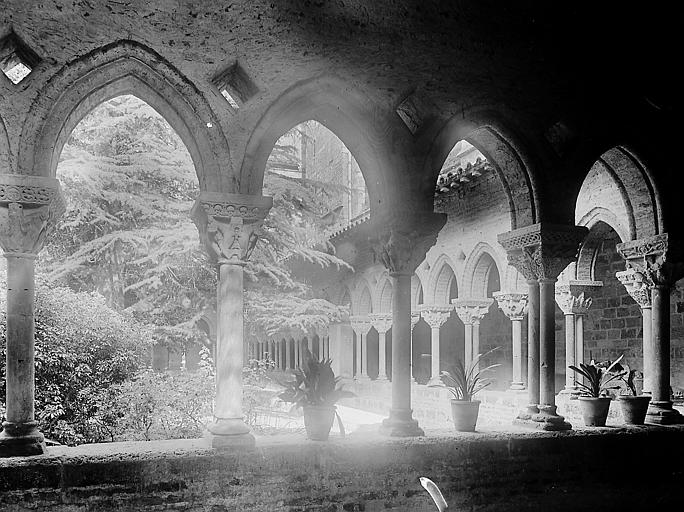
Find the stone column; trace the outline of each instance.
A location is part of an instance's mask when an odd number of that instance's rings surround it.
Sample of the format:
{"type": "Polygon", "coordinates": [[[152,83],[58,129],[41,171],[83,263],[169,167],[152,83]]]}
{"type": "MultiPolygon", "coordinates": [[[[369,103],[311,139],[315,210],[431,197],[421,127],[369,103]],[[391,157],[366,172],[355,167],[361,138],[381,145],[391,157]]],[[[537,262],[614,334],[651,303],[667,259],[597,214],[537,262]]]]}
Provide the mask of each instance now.
{"type": "Polygon", "coordinates": [[[351,316],[350,319],[351,326],[357,336],[356,369],[357,369],[355,377],[356,380],[369,380],[367,364],[368,355],[367,346],[367,336],[372,326],[371,322],[368,316],[357,316],[351,316]]]}
{"type": "Polygon", "coordinates": [[[497,302],[498,306],[511,321],[512,325],[512,380],[510,390],[515,391],[525,390],[522,373],[522,323],[526,312],[528,297],[527,293],[509,292],[495,292],[493,295],[497,302]]]}
{"type": "Polygon", "coordinates": [[[207,428],[212,447],[235,446],[254,446],[254,437],[243,420],[242,405],[242,360],[244,327],[243,306],[243,269],[258,240],[257,231],[272,205],[272,199],[267,197],[207,192],[201,192],[192,210],[191,214],[206,248],[218,267],[219,280],[217,288],[217,347],[216,370],[216,394],[214,420],[207,428]]]}
{"type": "Polygon", "coordinates": [[[411,395],[411,277],[419,264],[423,261],[428,250],[434,245],[438,233],[445,221],[445,215],[428,212],[417,212],[406,209],[401,212],[372,219],[372,227],[377,233],[371,243],[377,260],[387,268],[393,285],[392,310],[392,403],[389,415],[383,422],[381,432],[391,436],[412,436],[425,435],[416,420],[412,418],[411,395]]]}
{"type": "Polygon", "coordinates": [[[292,339],[287,338],[285,343],[286,347],[286,369],[289,369],[288,370],[293,368],[292,359],[292,339]]]}
{"type": "Polygon", "coordinates": [[[643,383],[642,394],[652,394],[652,377],[655,373],[654,364],[652,333],[652,314],[651,293],[643,274],[633,269],[628,270],[616,273],[616,277],[625,287],[629,294],[641,308],[642,316],[642,334],[643,383]]]}
{"type": "Polygon", "coordinates": [[[0,437],[0,457],[42,454],[46,452],[43,434],[39,430],[34,414],[35,388],[34,337],[34,298],[35,282],[34,275],[35,261],[47,238],[65,209],[57,179],[0,174],[0,242],[7,260],[7,318],[6,341],[6,417],[0,437]]]}
{"type": "MultiPolygon", "coordinates": [[[[530,301],[530,316],[528,322],[539,326],[539,412],[534,414],[534,404],[530,404],[527,411],[521,413],[517,419],[523,423],[545,430],[568,430],[572,426],[557,414],[555,402],[555,283],[558,276],[570,262],[576,260],[579,249],[588,231],[585,227],[557,225],[539,223],[498,235],[498,240],[507,252],[509,264],[516,268],[531,285],[528,297],[530,301]],[[532,292],[535,277],[538,283],[539,303],[539,323],[533,318],[535,297],[532,292]]],[[[530,346],[531,350],[537,350],[532,339],[530,346]]],[[[533,391],[530,390],[530,400],[534,399],[533,391]]],[[[534,382],[529,382],[531,389],[534,382]]],[[[535,377],[531,371],[530,376],[535,377]]]]}
{"type": "MultiPolygon", "coordinates": [[[[413,339],[413,332],[415,328],[421,317],[420,312],[416,311],[412,311],[410,319],[410,327],[411,349],[411,373],[413,374],[418,363],[418,361],[414,361],[413,358],[414,353],[413,346],[414,348],[413,339]]],[[[415,376],[413,376],[412,381],[418,384],[418,382],[415,376]]]]}
{"type": "Polygon", "coordinates": [[[420,313],[425,322],[431,327],[431,374],[428,385],[436,385],[441,383],[440,376],[440,331],[441,327],[449,318],[454,308],[454,305],[441,304],[420,305],[420,313]]]}
{"type": "Polygon", "coordinates": [[[666,233],[651,237],[619,244],[616,248],[626,261],[628,269],[634,269],[639,275],[634,278],[641,290],[644,285],[650,290],[652,318],[650,352],[653,361],[644,370],[649,372],[652,398],[646,418],[647,422],[659,424],[669,424],[684,423],[684,418],[677,410],[673,409],[670,394],[670,291],[677,281],[684,276],[684,245],[678,240],[674,240],[666,233]]]}
{"type": "MultiPolygon", "coordinates": [[[[480,353],[479,342],[479,325],[481,320],[487,313],[494,300],[487,298],[478,299],[466,298],[458,298],[451,301],[455,308],[455,310],[465,327],[465,367],[467,368],[476,362],[480,353]]],[[[479,362],[475,366],[479,369],[479,362]]]]}
{"type": "Polygon", "coordinates": [[[592,304],[592,299],[589,295],[593,291],[602,286],[602,282],[596,281],[584,281],[572,280],[567,282],[557,283],[555,289],[555,301],[564,314],[565,318],[565,341],[566,348],[565,353],[566,357],[565,370],[566,380],[565,387],[560,393],[578,394],[577,381],[577,374],[569,368],[571,364],[577,366],[579,362],[584,362],[584,318],[592,304]]]}
{"type": "Polygon", "coordinates": [[[369,317],[373,327],[375,328],[378,333],[379,343],[379,353],[378,357],[379,363],[378,381],[388,381],[386,366],[386,334],[392,326],[392,315],[389,313],[377,313],[375,314],[370,314],[369,317]]]}

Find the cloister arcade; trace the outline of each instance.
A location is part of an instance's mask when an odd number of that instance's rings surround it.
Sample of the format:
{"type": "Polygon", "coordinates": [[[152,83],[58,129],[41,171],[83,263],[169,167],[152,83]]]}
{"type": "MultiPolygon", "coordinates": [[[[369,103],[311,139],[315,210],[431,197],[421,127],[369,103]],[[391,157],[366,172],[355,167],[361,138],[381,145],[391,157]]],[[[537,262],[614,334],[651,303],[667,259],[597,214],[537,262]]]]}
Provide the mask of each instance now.
{"type": "Polygon", "coordinates": [[[627,70],[639,55],[667,67],[673,53],[659,41],[677,31],[662,30],[633,47],[631,27],[644,28],[643,20],[614,21],[614,12],[561,16],[520,6],[502,13],[499,4],[439,8],[436,2],[337,3],[332,7],[301,2],[210,2],[154,2],[136,7],[110,2],[46,3],[39,9],[20,0],[4,0],[0,20],[0,240],[7,262],[6,417],[0,437],[1,457],[49,454],[34,414],[34,264],[65,208],[56,171],[60,153],[74,127],[91,109],[111,98],[130,93],[150,105],[172,125],[191,155],[200,192],[190,214],[218,276],[216,316],[205,325],[216,338],[216,388],[214,416],[206,430],[210,448],[253,448],[256,439],[242,419],[242,368],[246,358],[269,356],[283,369],[298,365],[305,345],[318,357],[331,357],[336,373],[361,393],[368,382],[381,383],[388,392],[380,433],[388,438],[424,436],[411,394],[432,382],[457,357],[467,361],[495,347],[482,364],[499,363],[491,390],[523,398],[515,423],[535,430],[564,431],[572,428],[556,405],[577,393],[575,377],[566,367],[581,360],[625,358],[645,375],[640,387],[652,397],[647,422],[662,425],[683,423],[672,393],[684,390],[684,228],[676,162],[679,108],[666,81],[607,72],[604,66],[627,70]],[[337,135],[357,163],[367,190],[367,209],[329,235],[336,254],[355,270],[317,273],[315,288],[334,303],[349,306],[349,317],[320,330],[250,341],[243,328],[244,271],[273,200],[263,193],[267,162],[276,141],[292,127],[313,119],[337,135]],[[576,36],[578,27],[602,22],[600,49],[576,36]]]}

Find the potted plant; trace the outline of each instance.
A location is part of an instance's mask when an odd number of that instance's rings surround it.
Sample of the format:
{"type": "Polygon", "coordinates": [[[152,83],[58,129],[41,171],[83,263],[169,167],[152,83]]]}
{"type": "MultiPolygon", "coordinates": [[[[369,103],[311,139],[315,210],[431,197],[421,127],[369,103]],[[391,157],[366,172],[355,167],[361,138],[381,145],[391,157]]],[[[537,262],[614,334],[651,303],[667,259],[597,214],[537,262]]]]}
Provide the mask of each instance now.
{"type": "Polygon", "coordinates": [[[479,411],[480,401],[472,399],[474,395],[491,383],[488,379],[483,378],[482,374],[500,365],[496,363],[478,371],[480,359],[494,350],[493,349],[486,353],[479,355],[467,366],[458,358],[450,371],[440,371],[441,384],[434,384],[433,387],[445,387],[454,396],[450,400],[452,415],[454,426],[457,431],[470,432],[475,431],[479,411]]]}
{"type": "Polygon", "coordinates": [[[609,390],[619,389],[619,386],[610,386],[614,381],[622,378],[624,371],[618,362],[623,358],[622,354],[615,362],[608,361],[597,363],[592,358],[588,364],[580,363],[579,368],[573,365],[568,367],[586,379],[586,383],[576,382],[580,392],[579,400],[585,426],[605,426],[610,404],[612,398],[609,394],[609,390]]]}
{"type": "Polygon", "coordinates": [[[337,417],[341,433],[344,435],[344,428],[335,406],[336,402],[342,398],[356,396],[351,391],[343,390],[339,384],[340,378],[335,376],[331,366],[331,359],[316,360],[307,350],[302,367],[291,371],[296,379],[280,383],[286,389],[278,395],[281,400],[292,403],[294,408],[302,407],[303,411],[304,421],[308,439],[324,441],[328,439],[334,418],[337,417]]]}
{"type": "Polygon", "coordinates": [[[631,394],[620,394],[618,398],[623,416],[625,424],[632,425],[643,425],[651,397],[647,395],[638,395],[635,383],[635,379],[643,375],[638,370],[630,369],[628,365],[624,365],[621,379],[625,384],[631,394]]]}

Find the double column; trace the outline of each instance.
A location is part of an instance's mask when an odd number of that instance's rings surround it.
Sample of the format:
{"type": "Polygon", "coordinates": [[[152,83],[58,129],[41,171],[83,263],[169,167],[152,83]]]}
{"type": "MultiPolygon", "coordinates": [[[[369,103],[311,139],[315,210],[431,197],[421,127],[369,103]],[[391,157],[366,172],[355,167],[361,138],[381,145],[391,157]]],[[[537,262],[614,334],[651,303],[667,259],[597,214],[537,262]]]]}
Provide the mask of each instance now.
{"type": "Polygon", "coordinates": [[[498,240],[507,252],[508,262],[524,276],[528,283],[529,318],[528,347],[528,388],[529,404],[527,410],[520,413],[517,419],[523,424],[546,430],[568,430],[572,426],[556,413],[555,396],[555,282],[561,271],[571,262],[576,260],[580,246],[586,236],[588,230],[584,227],[557,225],[540,223],[498,235],[498,240]]]}
{"type": "Polygon", "coordinates": [[[627,289],[639,304],[646,304],[645,294],[649,293],[651,309],[650,329],[648,325],[648,308],[642,306],[644,329],[644,387],[649,386],[652,397],[646,418],[648,423],[665,424],[684,423],[684,417],[672,407],[670,392],[670,292],[675,283],[684,276],[684,244],[674,240],[666,233],[616,245],[617,250],[626,261],[627,269],[635,273],[627,275],[623,274],[621,281],[627,284],[627,289]],[[650,339],[646,333],[650,330],[650,339]]]}
{"type": "Polygon", "coordinates": [[[438,233],[445,221],[445,215],[428,212],[418,212],[406,210],[400,212],[386,213],[375,218],[371,227],[376,233],[372,241],[375,258],[387,268],[393,285],[392,308],[392,401],[389,417],[383,421],[381,432],[391,436],[417,436],[425,434],[416,421],[412,418],[411,397],[411,278],[418,265],[423,261],[428,250],[434,245],[438,233]]]}
{"type": "Polygon", "coordinates": [[[207,427],[207,435],[212,447],[237,446],[254,446],[254,438],[243,419],[242,406],[243,387],[242,382],[243,341],[244,333],[243,298],[243,269],[258,240],[257,231],[272,205],[272,199],[267,197],[202,192],[193,207],[191,215],[206,249],[218,268],[217,303],[216,397],[213,421],[207,427]]]}
{"type": "Polygon", "coordinates": [[[441,327],[449,318],[454,309],[454,305],[440,304],[431,304],[420,306],[420,313],[425,322],[431,327],[431,376],[428,385],[436,385],[440,384],[440,331],[441,327]]]}
{"type": "Polygon", "coordinates": [[[351,316],[350,319],[351,326],[355,333],[357,341],[356,348],[356,369],[355,380],[370,380],[368,373],[368,359],[367,336],[372,326],[372,324],[368,316],[351,316]]]}
{"type": "Polygon", "coordinates": [[[512,327],[512,378],[510,390],[515,391],[525,390],[525,385],[523,381],[522,366],[522,323],[527,310],[528,295],[526,293],[512,292],[495,292],[493,295],[497,302],[498,306],[511,321],[512,327]]]}
{"type": "Polygon", "coordinates": [[[57,179],[14,175],[0,175],[0,242],[7,260],[7,319],[6,342],[6,417],[0,437],[0,456],[38,455],[46,452],[43,434],[39,431],[34,412],[35,392],[34,336],[34,299],[35,281],[34,277],[35,261],[47,237],[54,229],[56,222],[65,209],[57,179]]]}
{"type": "Polygon", "coordinates": [[[480,353],[479,331],[480,323],[489,310],[494,301],[488,298],[479,299],[465,298],[452,299],[453,305],[457,314],[465,326],[464,347],[464,364],[467,369],[475,363],[476,372],[479,368],[479,364],[478,357],[480,353]]]}
{"type": "Polygon", "coordinates": [[[378,346],[379,350],[378,359],[379,362],[378,381],[388,381],[386,362],[386,334],[392,326],[392,317],[391,313],[375,313],[369,315],[372,325],[378,333],[378,337],[379,341],[378,346]]]}
{"type": "Polygon", "coordinates": [[[588,281],[573,280],[566,282],[558,283],[555,288],[555,301],[564,314],[565,326],[565,388],[560,392],[566,394],[578,394],[577,381],[578,377],[576,373],[570,369],[570,365],[578,366],[579,362],[584,362],[584,319],[592,304],[591,293],[604,284],[599,281],[588,281]]]}

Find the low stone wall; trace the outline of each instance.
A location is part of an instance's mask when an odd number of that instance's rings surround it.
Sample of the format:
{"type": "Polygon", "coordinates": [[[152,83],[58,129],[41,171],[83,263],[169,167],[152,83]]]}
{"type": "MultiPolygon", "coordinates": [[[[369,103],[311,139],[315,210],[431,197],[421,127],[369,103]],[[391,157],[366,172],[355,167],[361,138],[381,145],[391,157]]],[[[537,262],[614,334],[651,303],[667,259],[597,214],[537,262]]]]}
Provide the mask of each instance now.
{"type": "Polygon", "coordinates": [[[257,439],[257,448],[251,452],[210,451],[198,440],[92,445],[74,448],[58,447],[45,456],[0,460],[0,510],[9,512],[48,509],[62,512],[172,510],[224,512],[229,511],[433,511],[437,509],[417,481],[420,476],[428,476],[438,484],[453,510],[511,511],[566,511],[589,510],[614,511],[651,510],[654,505],[679,510],[678,489],[684,479],[684,427],[640,427],[563,433],[526,432],[518,433],[455,434],[445,431],[428,431],[429,437],[410,439],[389,439],[374,433],[357,433],[325,443],[306,441],[301,435],[264,437],[257,439]]]}

